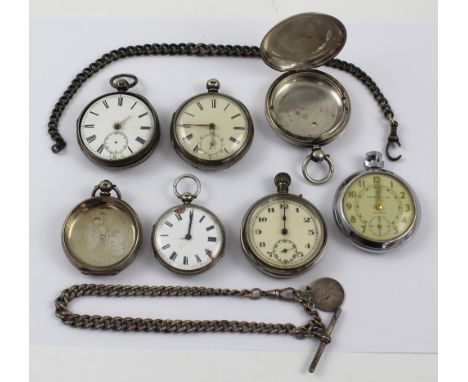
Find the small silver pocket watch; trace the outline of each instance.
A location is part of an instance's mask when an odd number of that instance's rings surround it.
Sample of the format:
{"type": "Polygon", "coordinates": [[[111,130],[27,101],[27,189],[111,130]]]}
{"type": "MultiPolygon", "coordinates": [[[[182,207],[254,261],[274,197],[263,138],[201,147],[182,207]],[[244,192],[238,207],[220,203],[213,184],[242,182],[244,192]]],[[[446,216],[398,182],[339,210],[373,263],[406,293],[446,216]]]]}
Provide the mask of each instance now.
{"type": "Polygon", "coordinates": [[[323,217],[313,204],[304,199],[301,195],[295,195],[288,193],[291,177],[286,173],[280,173],[275,176],[274,181],[277,187],[277,193],[266,196],[253,204],[244,216],[241,228],[241,243],[247,257],[256,268],[269,275],[277,277],[291,277],[301,274],[315,265],[320,259],[326,246],[327,236],[327,230],[323,217]]]}
{"type": "Polygon", "coordinates": [[[73,265],[85,274],[106,275],[113,275],[118,273],[132,262],[136,255],[142,239],[142,228],[138,217],[133,209],[121,199],[121,195],[116,185],[107,180],[102,180],[92,191],[92,197],[81,202],[71,211],[65,221],[62,231],[62,242],[66,255],[73,265]],[[117,197],[110,196],[112,191],[116,193],[117,197]],[[100,196],[95,195],[99,190],[100,196]]]}
{"type": "Polygon", "coordinates": [[[350,99],[345,89],[335,78],[314,68],[326,63],[335,57],[342,49],[346,40],[346,31],[344,25],[332,16],[314,13],[304,13],[289,18],[279,23],[268,32],[261,43],[260,51],[263,61],[272,68],[286,73],[273,82],[266,95],[265,108],[266,117],[273,130],[283,139],[291,144],[312,149],[311,154],[306,157],[302,166],[303,175],[310,182],[316,184],[326,183],[333,175],[334,167],[329,155],[324,153],[321,147],[329,143],[341,135],[344,131],[350,115],[350,99]],[[326,161],[328,165],[328,173],[323,179],[316,179],[309,174],[308,166],[311,161],[318,162],[326,161]]]}
{"type": "Polygon", "coordinates": [[[206,208],[193,204],[192,201],[200,194],[201,184],[198,178],[190,174],[178,176],[174,182],[173,188],[175,195],[184,203],[166,210],[154,225],[152,235],[152,245],[154,257],[158,260],[167,268],[179,274],[197,274],[207,270],[217,263],[224,253],[225,243],[225,233],[223,225],[216,215],[206,208]],[[195,193],[186,192],[180,193],[178,189],[179,182],[185,179],[191,179],[197,184],[195,193]]]}
{"type": "Polygon", "coordinates": [[[138,83],[137,77],[131,74],[120,74],[110,78],[110,83],[117,91],[100,96],[89,103],[82,112],[77,121],[77,136],[80,147],[86,156],[95,163],[106,167],[121,168],[133,166],[143,161],[153,152],[160,138],[160,128],[157,114],[147,99],[138,94],[127,91],[138,83]]]}
{"type": "Polygon", "coordinates": [[[232,97],[218,92],[220,85],[219,81],[211,78],[207,83],[208,92],[197,95],[185,101],[173,115],[170,132],[173,146],[180,157],[194,167],[206,170],[215,170],[229,167],[241,159],[250,147],[254,133],[253,123],[248,110],[240,101],[232,97]]]}
{"type": "Polygon", "coordinates": [[[350,176],[341,184],[336,193],[334,203],[334,217],[339,228],[352,243],[361,248],[373,252],[384,252],[398,247],[411,238],[416,230],[420,215],[420,209],[416,195],[412,189],[403,179],[392,172],[383,169],[382,153],[376,151],[366,152],[364,164],[365,169],[350,176]]]}

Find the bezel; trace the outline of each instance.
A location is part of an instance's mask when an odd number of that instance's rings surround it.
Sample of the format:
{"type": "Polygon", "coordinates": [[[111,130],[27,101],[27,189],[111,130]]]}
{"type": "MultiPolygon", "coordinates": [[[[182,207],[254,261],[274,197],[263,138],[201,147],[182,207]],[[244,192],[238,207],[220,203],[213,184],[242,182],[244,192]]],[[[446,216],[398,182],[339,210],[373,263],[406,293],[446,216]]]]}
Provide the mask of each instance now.
{"type": "Polygon", "coordinates": [[[151,238],[151,244],[154,258],[160,262],[164,267],[180,275],[195,275],[206,271],[214,266],[224,255],[226,243],[226,236],[224,226],[217,216],[211,211],[206,208],[196,204],[186,204],[188,203],[175,206],[168,209],[157,219],[153,226],[151,238]],[[183,270],[169,264],[164,261],[161,254],[155,244],[155,240],[157,233],[157,228],[162,221],[170,214],[181,208],[193,208],[198,209],[211,216],[212,220],[218,224],[220,228],[220,234],[221,244],[219,254],[209,263],[205,266],[201,268],[193,270],[183,270]]]}
{"type": "Polygon", "coordinates": [[[118,198],[107,196],[96,196],[84,200],[75,206],[66,217],[62,229],[62,246],[66,255],[70,262],[84,274],[101,275],[115,275],[128,266],[135,258],[141,245],[142,237],[142,228],[141,223],[136,213],[129,204],[118,198]],[[107,266],[97,267],[84,262],[74,255],[73,251],[69,248],[68,243],[67,234],[69,225],[74,216],[84,210],[87,210],[103,203],[124,211],[130,215],[134,223],[135,235],[135,240],[129,254],[117,263],[107,266]]]}
{"type": "Polygon", "coordinates": [[[248,209],[243,218],[241,226],[240,238],[242,247],[245,255],[252,265],[260,271],[270,276],[281,278],[290,278],[301,274],[307,271],[316,265],[322,257],[326,247],[328,234],[325,221],[319,210],[311,203],[301,196],[290,194],[275,193],[264,197],[258,200],[248,209]],[[257,254],[251,243],[249,232],[250,219],[251,219],[254,211],[259,206],[277,200],[289,200],[304,205],[311,210],[317,215],[318,219],[322,226],[323,237],[322,242],[318,247],[317,253],[306,263],[298,267],[285,269],[275,267],[263,261],[257,254]]]}
{"type": "Polygon", "coordinates": [[[205,92],[196,95],[184,101],[174,113],[171,122],[170,135],[172,144],[178,156],[195,168],[205,170],[217,170],[229,168],[244,157],[251,145],[254,134],[254,125],[250,114],[247,108],[242,102],[235,98],[226,94],[217,92],[205,92]],[[182,142],[178,138],[176,133],[177,125],[177,119],[185,106],[201,96],[205,97],[208,95],[226,97],[238,105],[246,117],[247,123],[247,136],[243,145],[233,154],[223,159],[215,160],[208,160],[197,157],[185,149],[182,142]]]}
{"type": "Polygon", "coordinates": [[[355,173],[346,178],[336,191],[333,204],[334,218],[337,225],[341,231],[350,242],[357,247],[373,253],[383,253],[388,252],[399,247],[412,238],[419,224],[421,212],[419,201],[416,194],[410,185],[404,179],[392,172],[381,168],[372,168],[367,170],[363,170],[355,173]],[[371,174],[372,173],[378,173],[393,177],[404,185],[409,191],[413,199],[415,212],[413,221],[406,231],[393,240],[371,240],[360,235],[348,222],[345,216],[343,208],[343,202],[344,196],[350,184],[363,175],[371,174]]]}
{"type": "Polygon", "coordinates": [[[77,140],[82,151],[86,157],[96,164],[108,168],[127,168],[135,166],[143,162],[152,154],[160,140],[161,131],[158,116],[155,110],[147,99],[141,95],[132,92],[124,91],[113,92],[107,93],[96,98],[87,104],[78,117],[76,127],[77,140]],[[91,106],[93,104],[101,99],[118,94],[122,94],[131,96],[137,98],[147,106],[151,113],[155,124],[154,134],[149,141],[146,147],[130,157],[117,160],[109,160],[101,158],[88,149],[81,135],[80,128],[83,117],[86,112],[91,106]]]}

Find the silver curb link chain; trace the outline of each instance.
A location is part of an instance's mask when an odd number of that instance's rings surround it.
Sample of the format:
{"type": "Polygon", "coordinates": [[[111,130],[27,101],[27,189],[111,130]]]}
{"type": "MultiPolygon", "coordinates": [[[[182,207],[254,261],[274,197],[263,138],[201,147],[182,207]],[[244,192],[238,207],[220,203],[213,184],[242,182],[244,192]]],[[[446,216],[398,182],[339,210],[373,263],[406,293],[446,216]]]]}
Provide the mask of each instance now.
{"type": "MultiPolygon", "coordinates": [[[[149,44],[124,47],[106,53],[78,73],[56,103],[50,115],[48,125],[48,132],[53,142],[52,151],[57,154],[66,147],[66,143],[58,130],[58,123],[66,107],[80,87],[97,72],[113,62],[127,57],[142,56],[168,55],[207,56],[249,57],[256,58],[260,57],[260,47],[252,46],[226,45],[183,43],[177,44],[149,44]]],[[[355,65],[339,59],[332,59],[324,65],[344,71],[352,75],[364,84],[370,91],[377,102],[383,114],[390,124],[391,130],[388,140],[386,150],[387,157],[393,161],[399,160],[401,156],[391,156],[390,149],[395,145],[401,147],[397,131],[398,122],[394,118],[394,114],[387,100],[371,77],[355,65]]]]}

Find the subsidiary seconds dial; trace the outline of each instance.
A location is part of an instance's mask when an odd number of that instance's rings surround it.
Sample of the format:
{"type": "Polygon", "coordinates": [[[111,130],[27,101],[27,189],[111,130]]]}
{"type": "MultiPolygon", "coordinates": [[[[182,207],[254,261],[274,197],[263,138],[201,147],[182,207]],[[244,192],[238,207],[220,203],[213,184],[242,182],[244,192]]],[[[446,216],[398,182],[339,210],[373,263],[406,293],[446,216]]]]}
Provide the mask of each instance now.
{"type": "Polygon", "coordinates": [[[274,179],[278,189],[277,194],[269,195],[259,200],[249,209],[244,217],[241,230],[241,240],[244,251],[247,257],[256,268],[265,273],[277,277],[291,277],[303,273],[315,265],[321,257],[326,245],[327,234],[325,223],[319,211],[309,202],[300,196],[291,194],[287,191],[292,179],[285,173],[278,173],[274,179]]]}
{"type": "Polygon", "coordinates": [[[365,170],[354,174],[349,177],[340,185],[335,196],[334,217],[341,231],[356,245],[364,249],[375,252],[384,252],[397,247],[408,241],[413,235],[416,229],[420,213],[416,195],[405,181],[395,174],[383,168],[382,154],[378,152],[368,152],[365,158],[365,170]]]}
{"type": "Polygon", "coordinates": [[[229,96],[218,93],[219,84],[217,80],[212,79],[207,82],[208,92],[191,98],[184,103],[174,114],[171,127],[171,139],[177,153],[186,161],[195,167],[203,169],[214,170],[229,167],[242,158],[250,146],[253,136],[253,126],[249,112],[241,102],[229,96]]]}
{"type": "Polygon", "coordinates": [[[111,79],[111,85],[117,88],[118,92],[106,94],[94,100],[84,109],[77,122],[77,133],[80,146],[87,157],[97,164],[109,167],[125,167],[134,165],[146,159],[151,153],[158,141],[160,136],[159,125],[156,113],[146,99],[140,95],[127,92],[128,89],[136,84],[136,77],[129,75],[120,75],[111,79]],[[126,78],[135,79],[131,84],[126,78]]]}

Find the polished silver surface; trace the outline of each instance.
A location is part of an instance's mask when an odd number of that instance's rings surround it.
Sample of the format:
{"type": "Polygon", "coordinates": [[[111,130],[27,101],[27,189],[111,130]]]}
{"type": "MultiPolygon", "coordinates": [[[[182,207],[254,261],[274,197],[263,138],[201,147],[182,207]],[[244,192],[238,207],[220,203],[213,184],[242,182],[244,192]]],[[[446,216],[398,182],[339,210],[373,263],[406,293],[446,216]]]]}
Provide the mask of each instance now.
{"type": "Polygon", "coordinates": [[[373,253],[383,253],[388,252],[399,247],[411,239],[416,231],[419,225],[421,217],[421,207],[417,196],[413,189],[406,181],[396,174],[383,168],[382,153],[375,151],[367,153],[364,164],[366,169],[355,173],[346,178],[336,191],[333,204],[334,220],[341,231],[350,242],[357,247],[373,253]],[[343,201],[348,187],[358,178],[365,174],[380,174],[387,175],[394,178],[403,184],[409,191],[414,202],[414,218],[409,228],[399,236],[392,240],[374,240],[364,237],[351,226],[345,216],[343,205],[343,201]]]}
{"type": "Polygon", "coordinates": [[[268,121],[275,132],[283,139],[292,144],[303,147],[311,147],[315,145],[325,145],[342,134],[350,115],[350,101],[347,92],[339,82],[328,74],[314,70],[305,72],[287,73],[279,77],[269,88],[266,98],[265,110],[268,121]]]}
{"type": "Polygon", "coordinates": [[[175,195],[185,203],[191,203],[193,199],[197,198],[201,190],[201,183],[200,181],[195,175],[191,174],[184,174],[179,176],[175,179],[175,180],[173,184],[173,191],[175,195]],[[196,189],[194,193],[186,192],[179,193],[178,186],[181,181],[185,180],[186,179],[190,179],[194,181],[196,185],[196,189]]]}
{"type": "Polygon", "coordinates": [[[297,70],[307,70],[321,65],[329,61],[340,52],[344,45],[346,40],[346,30],[343,24],[337,19],[328,15],[317,13],[302,13],[288,18],[273,27],[265,36],[261,44],[260,50],[263,61],[268,65],[274,69],[282,71],[297,70]]]}

